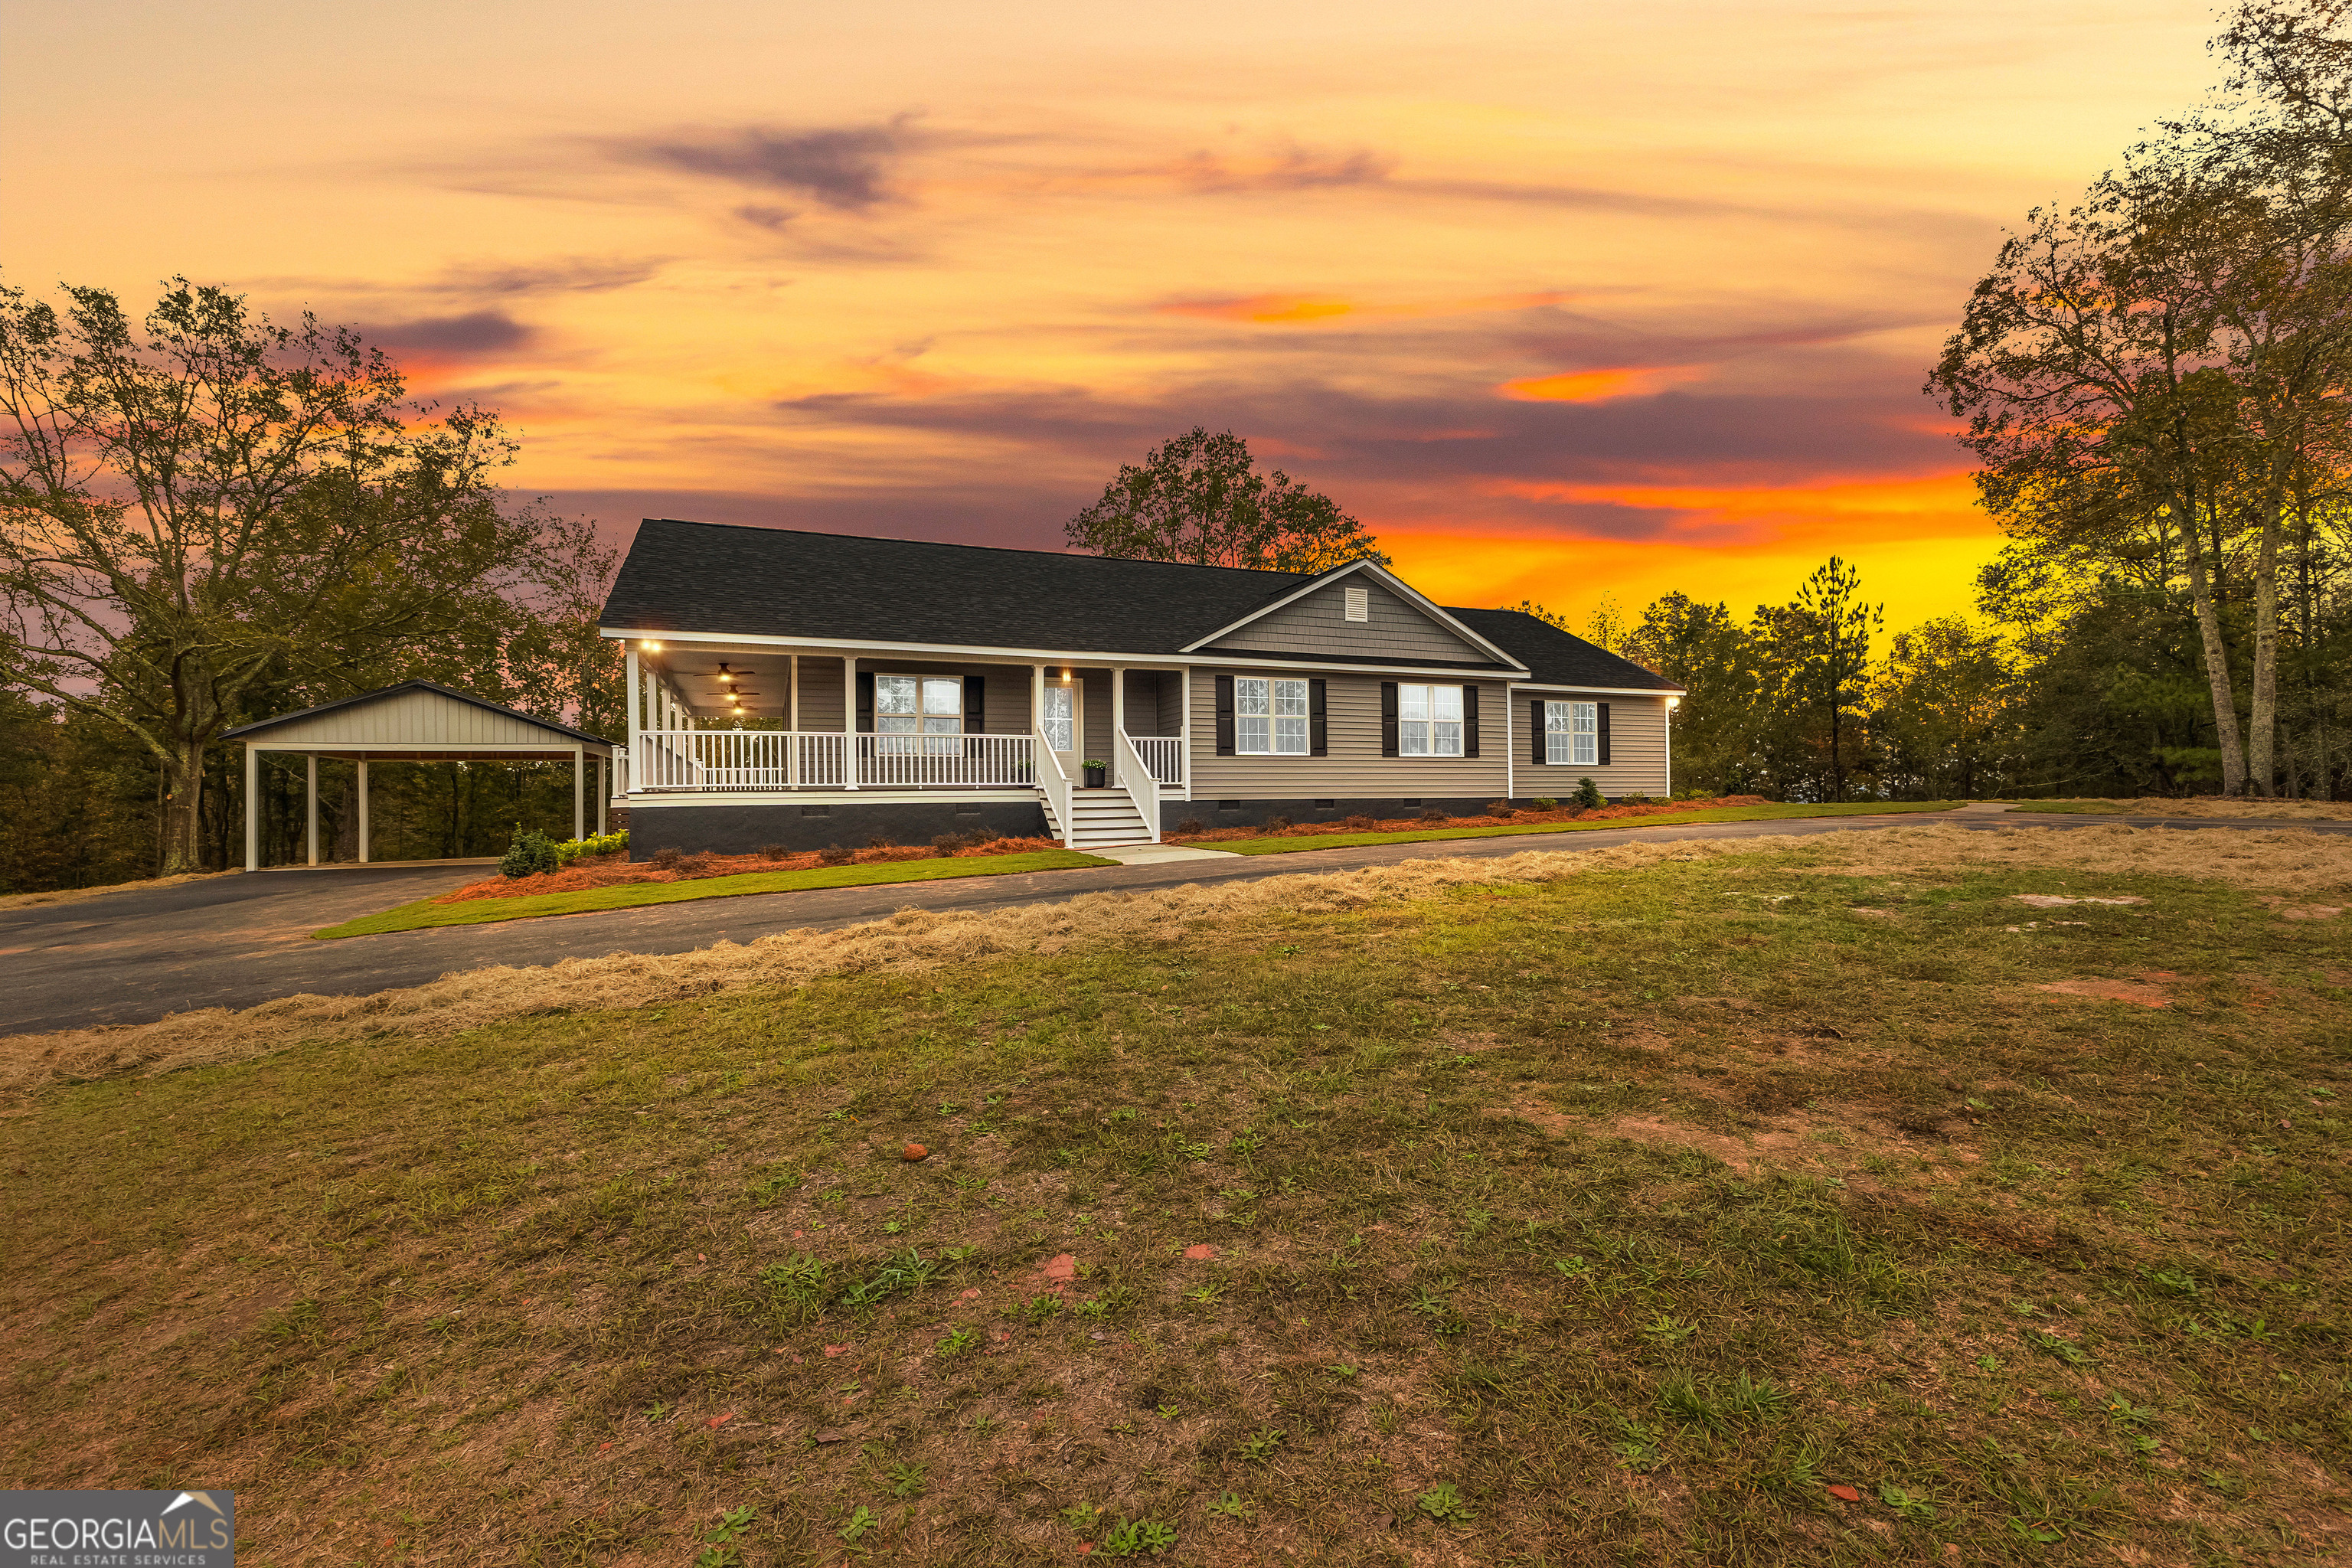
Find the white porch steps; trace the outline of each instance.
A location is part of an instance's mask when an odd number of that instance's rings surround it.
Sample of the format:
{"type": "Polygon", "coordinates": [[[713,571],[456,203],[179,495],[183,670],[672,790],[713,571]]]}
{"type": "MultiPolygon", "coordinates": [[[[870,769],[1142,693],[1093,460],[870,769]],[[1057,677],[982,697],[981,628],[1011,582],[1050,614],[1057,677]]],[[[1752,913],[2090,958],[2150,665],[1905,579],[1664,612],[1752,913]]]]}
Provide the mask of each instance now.
{"type": "MultiPolygon", "coordinates": [[[[1079,849],[1107,846],[1140,844],[1152,841],[1150,829],[1126,791],[1118,788],[1072,790],[1074,829],[1065,840],[1079,849]]],[[[1050,799],[1045,803],[1048,824],[1056,837],[1066,837],[1050,799]]]]}

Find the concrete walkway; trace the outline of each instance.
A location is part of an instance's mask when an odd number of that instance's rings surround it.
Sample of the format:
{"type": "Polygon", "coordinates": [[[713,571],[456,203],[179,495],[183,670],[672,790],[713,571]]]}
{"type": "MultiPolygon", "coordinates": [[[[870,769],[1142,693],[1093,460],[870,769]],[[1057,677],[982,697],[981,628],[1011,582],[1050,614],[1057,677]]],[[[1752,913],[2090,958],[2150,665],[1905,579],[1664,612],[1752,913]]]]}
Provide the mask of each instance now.
{"type": "Polygon", "coordinates": [[[140,1022],[194,1007],[244,1007],[298,993],[356,994],[425,983],[448,972],[493,964],[534,965],[615,952],[675,952],[795,929],[827,929],[875,919],[901,908],[984,910],[1064,900],[1082,893],[1337,871],[1418,858],[1503,857],[1534,849],[1575,852],[1646,839],[1759,838],[1870,830],[1937,820],[1985,830],[2028,825],[2062,831],[2122,823],[2218,831],[2292,827],[2352,833],[2352,822],[2333,823],[1956,813],[1877,816],[1623,828],[1254,856],[1176,850],[1117,867],[727,898],[637,909],[318,942],[310,931],[479,879],[480,865],[268,870],[0,911],[0,1034],[140,1022]]]}

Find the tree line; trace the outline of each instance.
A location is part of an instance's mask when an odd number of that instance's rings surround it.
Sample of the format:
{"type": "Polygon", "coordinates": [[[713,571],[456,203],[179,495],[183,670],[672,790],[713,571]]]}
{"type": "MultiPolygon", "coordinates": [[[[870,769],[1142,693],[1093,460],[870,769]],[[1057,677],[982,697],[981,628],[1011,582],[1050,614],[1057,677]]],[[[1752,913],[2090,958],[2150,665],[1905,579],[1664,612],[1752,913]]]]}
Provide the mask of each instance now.
{"type": "MultiPolygon", "coordinates": [[[[418,677],[551,718],[610,733],[622,712],[617,656],[595,631],[613,559],[587,522],[513,500],[497,482],[518,444],[492,410],[419,404],[395,363],[348,330],[271,323],[230,292],[176,279],[137,317],[110,289],[68,286],[56,303],[0,286],[0,889],[13,891],[225,868],[242,860],[242,772],[218,737],[238,724],[418,677]]],[[[381,765],[371,784],[381,854],[475,854],[503,847],[520,814],[570,826],[569,781],[502,770],[381,765]]],[[[299,805],[279,765],[265,775],[265,826],[281,856],[299,836],[299,805]]],[[[329,840],[350,838],[350,767],[322,763],[329,840]]]]}

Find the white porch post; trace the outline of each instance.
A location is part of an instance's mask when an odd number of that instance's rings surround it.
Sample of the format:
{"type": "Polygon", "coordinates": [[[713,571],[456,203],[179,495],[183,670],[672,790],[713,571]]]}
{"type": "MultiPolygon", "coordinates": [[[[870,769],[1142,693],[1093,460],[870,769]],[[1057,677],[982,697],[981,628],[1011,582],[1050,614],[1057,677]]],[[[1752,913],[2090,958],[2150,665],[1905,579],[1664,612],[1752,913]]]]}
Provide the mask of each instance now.
{"type": "Polygon", "coordinates": [[[259,868],[257,827],[257,750],[251,742],[246,745],[245,787],[246,805],[246,869],[250,873],[259,868]]]}
{"type": "Polygon", "coordinates": [[[1504,688],[1505,745],[1507,786],[1506,800],[1516,798],[1515,783],[1515,768],[1517,751],[1514,735],[1514,714],[1517,705],[1510,686],[1507,681],[1504,688]]]}
{"type": "Polygon", "coordinates": [[[311,752],[306,754],[306,846],[308,864],[314,867],[319,864],[318,754],[311,752]]]}
{"type": "Polygon", "coordinates": [[[362,865],[370,861],[371,854],[369,804],[369,763],[363,758],[357,763],[358,845],[358,859],[362,865]]]}
{"type": "Polygon", "coordinates": [[[584,749],[576,743],[572,749],[574,763],[573,792],[573,826],[572,839],[576,841],[585,837],[583,790],[587,784],[584,763],[584,749]]]}
{"type": "Polygon", "coordinates": [[[1192,710],[1190,687],[1191,667],[1187,666],[1180,673],[1180,765],[1181,772],[1184,798],[1191,799],[1193,774],[1192,757],[1191,749],[1192,710]]]}
{"type": "Polygon", "coordinates": [[[627,704],[627,742],[632,769],[633,784],[642,762],[638,738],[642,717],[638,655],[635,647],[626,647],[625,651],[627,704]]]}
{"type": "Polygon", "coordinates": [[[789,657],[787,679],[788,683],[787,704],[787,731],[795,733],[799,731],[800,683],[800,656],[795,652],[789,657]]]}
{"type": "Polygon", "coordinates": [[[613,760],[608,753],[598,760],[593,776],[596,805],[595,816],[597,834],[601,837],[607,832],[609,797],[613,780],[613,760]]]}
{"type": "Polygon", "coordinates": [[[856,656],[844,654],[844,673],[845,788],[854,791],[859,787],[859,732],[856,731],[856,681],[857,659],[856,656]]]}
{"type": "Polygon", "coordinates": [[[1043,699],[1045,679],[1044,664],[1034,664],[1033,668],[1033,686],[1031,697],[1031,729],[1033,732],[1042,734],[1043,712],[1043,699]]]}
{"type": "Polygon", "coordinates": [[[1108,782],[1116,784],[1121,782],[1118,774],[1122,756],[1118,738],[1126,734],[1124,705],[1125,668],[1115,666],[1112,669],[1112,688],[1111,698],[1113,742],[1105,753],[1105,760],[1112,765],[1108,782]]]}

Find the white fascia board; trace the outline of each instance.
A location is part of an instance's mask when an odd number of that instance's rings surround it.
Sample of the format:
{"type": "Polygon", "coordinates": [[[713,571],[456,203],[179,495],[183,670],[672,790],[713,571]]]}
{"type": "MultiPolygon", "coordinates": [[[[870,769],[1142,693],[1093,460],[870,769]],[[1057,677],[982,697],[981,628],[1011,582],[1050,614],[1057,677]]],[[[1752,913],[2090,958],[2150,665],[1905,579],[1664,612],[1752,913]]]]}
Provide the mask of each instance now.
{"type": "Polygon", "coordinates": [[[700,634],[600,627],[600,636],[620,639],[659,641],[665,653],[690,647],[763,647],[866,658],[897,655],[914,658],[959,659],[982,663],[1014,663],[1171,669],[1213,666],[1299,669],[1348,673],[1397,673],[1470,679],[1515,680],[1526,673],[1525,667],[1496,649],[1502,670],[1475,671],[1407,664],[1378,665],[1318,661],[1307,657],[1271,658],[1213,652],[1204,655],[1057,650],[990,646],[892,642],[844,643],[841,639],[711,633],[700,634]]]}
{"type": "Polygon", "coordinates": [[[1454,617],[1393,574],[1370,561],[1359,560],[1321,574],[1288,595],[1189,645],[1182,651],[1189,654],[1352,574],[1370,574],[1468,643],[1489,653],[1498,663],[1519,668],[1517,659],[1454,617]]]}
{"type": "Polygon", "coordinates": [[[1576,692],[1603,695],[1666,698],[1686,695],[1686,688],[1650,688],[1635,689],[1612,688],[1526,681],[1515,681],[1511,683],[1513,690],[1576,692]]]}

